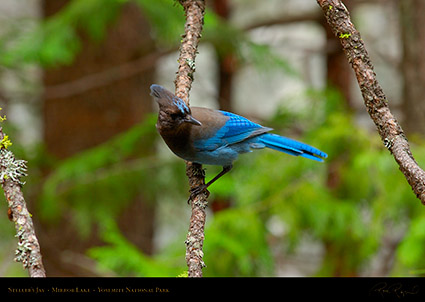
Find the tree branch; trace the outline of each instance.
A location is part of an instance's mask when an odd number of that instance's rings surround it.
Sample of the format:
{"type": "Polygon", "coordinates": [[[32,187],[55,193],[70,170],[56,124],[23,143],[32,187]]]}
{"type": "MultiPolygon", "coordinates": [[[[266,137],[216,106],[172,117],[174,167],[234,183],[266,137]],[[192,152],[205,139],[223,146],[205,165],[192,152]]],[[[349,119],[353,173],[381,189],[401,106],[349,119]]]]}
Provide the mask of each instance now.
{"type": "Polygon", "coordinates": [[[265,27],[279,25],[286,25],[295,23],[299,22],[318,21],[319,21],[321,16],[319,11],[312,11],[314,12],[305,13],[297,15],[285,15],[280,17],[263,20],[260,21],[256,20],[252,20],[255,22],[244,27],[244,30],[252,30],[261,27],[265,27]]]}
{"type": "Polygon", "coordinates": [[[40,251],[40,247],[35,232],[31,216],[26,206],[26,203],[21,188],[23,184],[20,180],[21,176],[26,176],[26,162],[22,160],[16,160],[12,152],[7,150],[7,146],[11,144],[7,136],[3,132],[2,127],[0,127],[0,172],[0,182],[5,194],[9,207],[8,213],[10,220],[14,222],[17,235],[19,241],[16,253],[15,261],[22,262],[24,268],[28,269],[30,277],[46,277],[45,271],[42,262],[42,257],[40,251]]]}
{"type": "MultiPolygon", "coordinates": [[[[180,49],[179,65],[175,82],[175,94],[189,105],[189,92],[193,81],[193,77],[195,70],[195,58],[197,53],[197,49],[204,22],[205,4],[205,0],[178,0],[184,9],[186,18],[185,31],[180,49]]],[[[204,231],[206,216],[205,209],[207,205],[207,194],[201,193],[191,200],[191,205],[192,211],[189,228],[186,240],[186,260],[188,267],[188,277],[202,277],[202,268],[206,266],[203,261],[203,251],[204,231]]],[[[190,188],[193,189],[205,183],[204,172],[201,165],[193,163],[186,162],[186,174],[189,179],[190,188]]]]}
{"type": "Polygon", "coordinates": [[[120,80],[126,79],[144,72],[155,66],[155,64],[159,58],[176,50],[171,48],[170,50],[163,52],[156,51],[139,58],[135,60],[120,64],[106,70],[92,74],[84,76],[78,79],[55,85],[45,86],[44,99],[50,99],[65,98],[81,94],[87,91],[105,86],[120,80]]]}
{"type": "Polygon", "coordinates": [[[417,197],[425,206],[425,173],[417,164],[410,150],[409,144],[399,123],[390,111],[386,97],[381,87],[378,82],[370,59],[360,34],[356,29],[351,21],[349,12],[340,0],[317,0],[317,2],[322,9],[329,25],[334,33],[339,39],[349,62],[355,73],[368,113],[375,124],[379,134],[386,148],[390,151],[417,197]]]}

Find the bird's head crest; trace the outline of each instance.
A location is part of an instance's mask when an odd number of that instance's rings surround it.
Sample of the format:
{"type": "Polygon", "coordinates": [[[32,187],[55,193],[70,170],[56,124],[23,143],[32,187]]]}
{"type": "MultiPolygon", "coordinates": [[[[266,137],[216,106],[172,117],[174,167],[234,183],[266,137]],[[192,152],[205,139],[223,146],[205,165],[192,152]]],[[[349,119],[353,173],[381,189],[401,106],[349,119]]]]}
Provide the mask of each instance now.
{"type": "Polygon", "coordinates": [[[183,100],[174,95],[174,94],[163,87],[159,85],[155,84],[154,84],[150,86],[151,92],[151,96],[154,96],[160,107],[165,108],[169,110],[173,110],[179,111],[183,114],[190,114],[190,110],[189,108],[183,100]]]}
{"type": "Polygon", "coordinates": [[[168,116],[177,121],[183,122],[187,122],[196,125],[200,125],[202,124],[191,116],[191,110],[184,101],[176,96],[171,92],[159,85],[154,84],[150,86],[151,92],[151,96],[154,96],[158,104],[159,104],[160,110],[168,116]]]}

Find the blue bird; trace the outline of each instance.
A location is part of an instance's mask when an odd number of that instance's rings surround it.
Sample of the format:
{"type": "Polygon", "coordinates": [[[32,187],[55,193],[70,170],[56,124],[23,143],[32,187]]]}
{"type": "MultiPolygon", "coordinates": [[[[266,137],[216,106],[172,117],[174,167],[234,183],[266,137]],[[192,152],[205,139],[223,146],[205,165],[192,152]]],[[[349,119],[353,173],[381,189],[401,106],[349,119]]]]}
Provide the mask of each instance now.
{"type": "Polygon", "coordinates": [[[264,127],[238,115],[228,112],[198,107],[188,107],[185,102],[160,85],[154,84],[150,86],[151,94],[156,100],[159,105],[159,112],[156,127],[159,133],[172,152],[184,160],[201,164],[222,166],[223,170],[209,182],[191,191],[191,198],[207,189],[214,182],[232,169],[233,163],[237,158],[239,154],[250,152],[254,149],[262,149],[266,147],[295,156],[300,156],[321,162],[326,158],[327,154],[313,147],[295,140],[274,134],[268,133],[272,128],[264,127]]]}

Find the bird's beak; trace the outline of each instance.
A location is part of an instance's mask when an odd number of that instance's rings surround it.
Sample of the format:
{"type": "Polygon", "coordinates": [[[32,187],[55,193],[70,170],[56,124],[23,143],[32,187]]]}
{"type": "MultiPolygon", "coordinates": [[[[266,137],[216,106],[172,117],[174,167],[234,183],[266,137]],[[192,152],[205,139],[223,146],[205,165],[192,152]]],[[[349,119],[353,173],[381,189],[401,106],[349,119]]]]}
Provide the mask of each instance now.
{"type": "Polygon", "coordinates": [[[201,122],[200,122],[194,118],[194,117],[190,115],[186,115],[185,120],[184,118],[184,122],[190,123],[197,126],[202,126],[201,122]]]}

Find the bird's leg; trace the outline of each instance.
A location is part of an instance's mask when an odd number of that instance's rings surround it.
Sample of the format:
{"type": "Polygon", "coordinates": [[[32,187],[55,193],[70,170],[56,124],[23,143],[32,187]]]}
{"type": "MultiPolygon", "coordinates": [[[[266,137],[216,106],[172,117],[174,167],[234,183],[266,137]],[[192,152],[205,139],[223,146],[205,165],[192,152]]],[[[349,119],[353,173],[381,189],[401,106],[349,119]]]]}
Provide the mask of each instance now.
{"type": "Polygon", "coordinates": [[[224,166],[222,171],[218,174],[211,180],[207,183],[194,188],[190,190],[190,196],[188,202],[191,200],[193,200],[195,196],[205,191],[207,191],[207,188],[221,177],[227,173],[231,170],[233,166],[231,165],[227,166],[224,166]]]}

